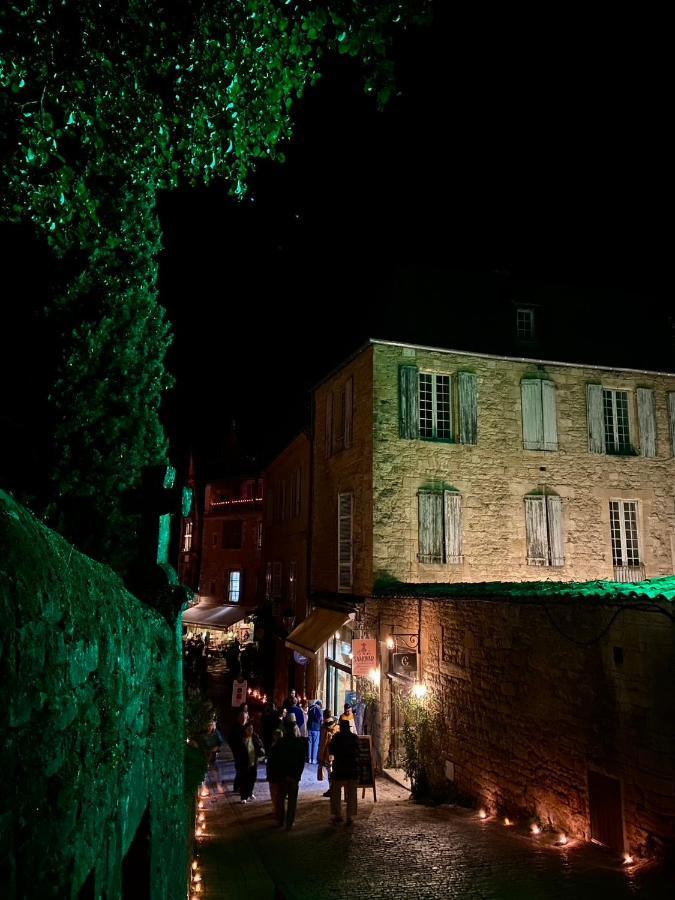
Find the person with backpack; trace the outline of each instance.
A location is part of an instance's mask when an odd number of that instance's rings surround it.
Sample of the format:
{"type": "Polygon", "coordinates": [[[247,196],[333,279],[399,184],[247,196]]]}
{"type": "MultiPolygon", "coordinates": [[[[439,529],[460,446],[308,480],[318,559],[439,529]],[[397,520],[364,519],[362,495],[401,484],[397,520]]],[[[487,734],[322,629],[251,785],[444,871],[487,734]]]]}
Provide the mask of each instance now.
{"type": "Polygon", "coordinates": [[[309,764],[317,764],[318,760],[321,727],[323,719],[322,705],[319,699],[314,700],[309,708],[307,718],[307,728],[309,744],[308,746],[309,764]]]}

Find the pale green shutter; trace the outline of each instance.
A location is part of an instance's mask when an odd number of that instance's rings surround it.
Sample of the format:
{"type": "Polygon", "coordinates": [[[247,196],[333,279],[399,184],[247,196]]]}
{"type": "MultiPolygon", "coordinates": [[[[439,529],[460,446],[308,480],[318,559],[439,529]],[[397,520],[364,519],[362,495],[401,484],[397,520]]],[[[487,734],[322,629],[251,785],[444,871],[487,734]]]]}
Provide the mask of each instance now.
{"type": "Polygon", "coordinates": [[[477,377],[474,373],[464,372],[459,372],[457,377],[459,398],[459,442],[465,444],[477,444],[477,377]]]}
{"type": "Polygon", "coordinates": [[[600,453],[605,453],[605,432],[604,421],[603,390],[601,384],[587,384],[587,413],[589,448],[589,452],[600,453]]]}
{"type": "Polygon", "coordinates": [[[353,421],[353,377],[350,377],[345,384],[344,433],[344,449],[350,448],[352,443],[353,421]]]}
{"type": "Polygon", "coordinates": [[[640,434],[640,451],[642,456],[652,458],[656,456],[656,420],[654,391],[650,389],[637,388],[637,398],[638,418],[640,434]]]}
{"type": "Polygon", "coordinates": [[[542,566],[548,565],[548,547],[545,500],[544,496],[524,497],[525,503],[527,546],[527,565],[542,566]]]}
{"type": "Polygon", "coordinates": [[[338,591],[350,592],[352,588],[353,570],[353,499],[352,493],[338,494],[338,591]]]}
{"type": "Polygon", "coordinates": [[[562,500],[559,496],[551,495],[546,498],[548,518],[548,546],[550,554],[550,566],[563,566],[565,562],[564,545],[564,537],[562,515],[562,500]]]}
{"type": "Polygon", "coordinates": [[[325,457],[327,458],[331,456],[333,447],[333,395],[331,391],[326,397],[325,424],[325,457]]]}
{"type": "Polygon", "coordinates": [[[555,385],[552,381],[546,380],[541,380],[543,423],[543,450],[555,451],[558,450],[557,415],[556,400],[556,390],[555,385]]]}
{"type": "Polygon", "coordinates": [[[445,558],[447,563],[460,565],[463,561],[463,548],[462,544],[463,528],[462,515],[461,496],[458,492],[444,491],[445,503],[445,558]]]}
{"type": "Polygon", "coordinates": [[[671,449],[672,455],[675,456],[675,392],[670,392],[668,395],[668,399],[670,423],[671,449]]]}
{"type": "Polygon", "coordinates": [[[419,406],[418,383],[418,370],[417,366],[401,365],[399,369],[400,430],[400,438],[415,439],[419,437],[419,406]]]}
{"type": "Polygon", "coordinates": [[[444,531],[443,527],[444,509],[444,501],[443,494],[439,492],[426,492],[420,491],[418,495],[419,541],[419,548],[418,557],[420,562],[427,563],[442,563],[444,554],[444,531]]]}
{"type": "Polygon", "coordinates": [[[541,381],[537,379],[524,379],[521,383],[522,417],[523,423],[523,443],[524,449],[535,450],[544,450],[544,425],[541,388],[541,381]]]}

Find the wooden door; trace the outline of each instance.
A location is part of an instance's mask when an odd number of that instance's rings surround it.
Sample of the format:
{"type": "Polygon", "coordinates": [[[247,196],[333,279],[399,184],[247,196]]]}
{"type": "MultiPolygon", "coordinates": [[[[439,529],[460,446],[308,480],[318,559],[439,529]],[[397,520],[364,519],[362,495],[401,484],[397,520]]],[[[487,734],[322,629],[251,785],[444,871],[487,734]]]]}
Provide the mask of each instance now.
{"type": "Polygon", "coordinates": [[[591,827],[591,838],[619,853],[624,852],[624,835],[620,780],[595,771],[589,770],[588,774],[590,819],[591,827]]]}

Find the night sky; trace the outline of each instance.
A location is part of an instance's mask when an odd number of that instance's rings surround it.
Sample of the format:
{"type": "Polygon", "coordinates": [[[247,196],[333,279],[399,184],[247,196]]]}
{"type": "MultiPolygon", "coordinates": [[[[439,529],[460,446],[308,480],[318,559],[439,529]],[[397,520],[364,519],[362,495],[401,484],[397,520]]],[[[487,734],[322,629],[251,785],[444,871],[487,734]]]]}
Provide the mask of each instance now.
{"type": "MultiPolygon", "coordinates": [[[[234,417],[244,442],[264,463],[308,421],[308,388],[370,336],[453,346],[453,326],[498,285],[528,285],[531,292],[556,284],[559,298],[576,293],[588,297],[587,316],[619,318],[631,330],[637,309],[648,316],[671,304],[670,163],[666,159],[671,100],[667,93],[665,29],[657,20],[589,17],[559,6],[516,18],[513,11],[477,8],[467,11],[443,2],[433,27],[411,33],[395,48],[400,95],[381,113],[364,93],[358,63],[341,59],[330,64],[323,80],[295,106],[296,135],[286,149],[286,164],[266,163],[252,179],[250,197],[241,203],[227,197],[223,186],[163,196],[160,209],[166,239],[161,268],[161,298],[175,326],[176,339],[169,361],[179,382],[163,413],[176,456],[183,458],[190,446],[204,456],[217,452],[234,417]]],[[[4,242],[5,265],[17,267],[12,240],[4,242]]],[[[28,303],[37,286],[24,276],[28,303]]],[[[482,349],[478,332],[472,348],[482,349]]],[[[26,334],[16,344],[27,347],[26,334]]]]}

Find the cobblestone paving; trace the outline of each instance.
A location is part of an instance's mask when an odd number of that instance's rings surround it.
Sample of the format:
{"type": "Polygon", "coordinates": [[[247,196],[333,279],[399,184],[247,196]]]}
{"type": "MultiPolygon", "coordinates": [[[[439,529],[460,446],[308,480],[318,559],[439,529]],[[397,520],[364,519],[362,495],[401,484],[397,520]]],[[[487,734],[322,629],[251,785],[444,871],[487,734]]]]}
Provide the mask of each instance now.
{"type": "Polygon", "coordinates": [[[275,830],[267,783],[258,782],[255,801],[244,806],[231,791],[232,763],[221,760],[209,775],[210,795],[205,804],[206,828],[198,849],[205,900],[361,900],[531,900],[594,900],[634,898],[641,900],[671,900],[675,895],[675,881],[662,871],[648,869],[628,874],[612,856],[588,844],[556,848],[550,835],[534,838],[494,821],[480,822],[473,812],[445,806],[433,808],[412,804],[407,791],[386,779],[378,779],[376,804],[369,789],[359,802],[358,819],[352,827],[329,824],[329,801],[321,796],[327,784],[316,780],[314,767],[303,774],[296,824],[291,832],[275,830]]]}

